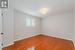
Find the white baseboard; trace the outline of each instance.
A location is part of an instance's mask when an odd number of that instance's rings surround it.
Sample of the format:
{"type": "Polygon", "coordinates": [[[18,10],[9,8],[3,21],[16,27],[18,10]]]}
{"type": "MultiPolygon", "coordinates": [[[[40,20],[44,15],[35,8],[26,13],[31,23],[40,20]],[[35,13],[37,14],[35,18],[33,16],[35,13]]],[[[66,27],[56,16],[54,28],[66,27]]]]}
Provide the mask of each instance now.
{"type": "Polygon", "coordinates": [[[14,44],[15,43],[9,43],[11,44],[4,45],[3,48],[14,44]]]}
{"type": "Polygon", "coordinates": [[[25,37],[23,37],[16,39],[14,40],[17,41],[28,38],[38,35],[40,34],[33,34],[25,37]]]}
{"type": "Polygon", "coordinates": [[[75,46],[75,42],[73,40],[74,48],[75,46]]]}

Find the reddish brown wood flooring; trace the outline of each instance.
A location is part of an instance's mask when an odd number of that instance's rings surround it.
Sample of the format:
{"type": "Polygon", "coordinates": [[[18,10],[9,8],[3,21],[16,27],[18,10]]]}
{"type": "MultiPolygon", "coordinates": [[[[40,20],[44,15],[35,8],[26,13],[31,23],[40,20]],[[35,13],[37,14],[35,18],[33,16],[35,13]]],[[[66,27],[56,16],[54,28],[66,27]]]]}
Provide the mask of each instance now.
{"type": "Polygon", "coordinates": [[[31,47],[35,47],[35,50],[73,50],[74,47],[72,41],[62,39],[48,36],[44,35],[40,35],[36,36],[29,38],[18,41],[15,42],[15,44],[5,48],[3,48],[3,50],[7,50],[7,48],[11,50],[26,50],[31,47]]]}

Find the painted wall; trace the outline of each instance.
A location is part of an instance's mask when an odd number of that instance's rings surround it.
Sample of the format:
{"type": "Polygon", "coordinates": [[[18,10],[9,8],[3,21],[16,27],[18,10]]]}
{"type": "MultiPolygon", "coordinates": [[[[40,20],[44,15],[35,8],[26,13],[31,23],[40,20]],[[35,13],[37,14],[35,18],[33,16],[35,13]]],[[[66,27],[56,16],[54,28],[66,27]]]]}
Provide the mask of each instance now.
{"type": "Polygon", "coordinates": [[[73,38],[74,46],[75,44],[75,7],[74,9],[74,14],[73,23],[73,27],[74,31],[73,29],[74,33],[73,36],[74,34],[73,38]]]}
{"type": "Polygon", "coordinates": [[[18,40],[19,40],[30,37],[36,35],[40,32],[40,18],[38,17],[33,16],[29,15],[27,16],[28,15],[23,13],[23,12],[16,10],[14,10],[15,14],[15,41],[18,40]],[[35,19],[35,26],[33,27],[27,27],[25,22],[26,16],[28,17],[28,16],[35,19]]]}
{"type": "Polygon", "coordinates": [[[36,19],[36,27],[31,27],[29,28],[25,26],[25,16],[28,15],[23,13],[23,12],[17,10],[14,11],[15,13],[14,12],[15,16],[15,41],[18,40],[22,39],[36,35],[39,33],[47,34],[48,35],[61,38],[71,40],[73,40],[73,12],[68,12],[60,14],[49,16],[42,18],[43,19],[36,17],[31,17],[36,19]],[[42,32],[41,30],[42,28],[42,32]]]}
{"type": "Polygon", "coordinates": [[[67,12],[63,13],[50,16],[44,17],[42,20],[42,33],[45,34],[52,36],[61,38],[66,39],[72,40],[73,38],[72,39],[73,35],[73,13],[71,12],[67,12]]]}

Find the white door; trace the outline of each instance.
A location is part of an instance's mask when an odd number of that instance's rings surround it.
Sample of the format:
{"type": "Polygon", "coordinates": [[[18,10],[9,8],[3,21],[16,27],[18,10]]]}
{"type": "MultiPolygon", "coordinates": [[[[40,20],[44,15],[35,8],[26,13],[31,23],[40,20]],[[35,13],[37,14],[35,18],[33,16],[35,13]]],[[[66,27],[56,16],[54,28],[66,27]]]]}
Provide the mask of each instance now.
{"type": "Polygon", "coordinates": [[[2,45],[1,47],[2,42],[2,38],[1,34],[2,30],[2,19],[1,12],[1,8],[0,10],[0,50],[2,49],[2,45]]]}

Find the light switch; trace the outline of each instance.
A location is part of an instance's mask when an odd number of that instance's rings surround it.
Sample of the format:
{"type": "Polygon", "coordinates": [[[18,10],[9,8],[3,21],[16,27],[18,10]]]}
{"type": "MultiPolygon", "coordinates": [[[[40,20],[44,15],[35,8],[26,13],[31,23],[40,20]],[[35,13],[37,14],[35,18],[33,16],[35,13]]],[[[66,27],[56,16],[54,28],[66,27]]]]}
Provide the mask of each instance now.
{"type": "Polygon", "coordinates": [[[8,0],[0,0],[0,8],[8,8],[8,0]]]}

